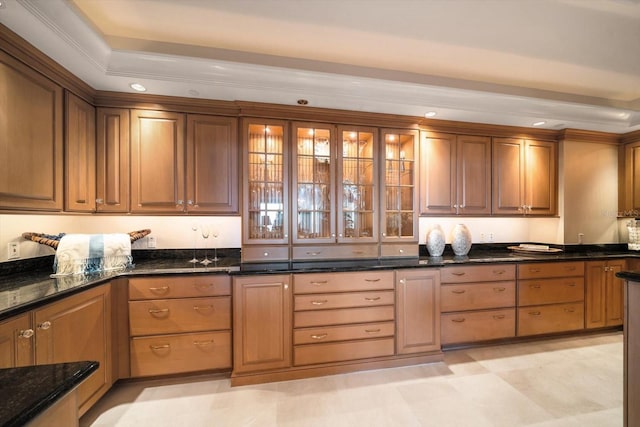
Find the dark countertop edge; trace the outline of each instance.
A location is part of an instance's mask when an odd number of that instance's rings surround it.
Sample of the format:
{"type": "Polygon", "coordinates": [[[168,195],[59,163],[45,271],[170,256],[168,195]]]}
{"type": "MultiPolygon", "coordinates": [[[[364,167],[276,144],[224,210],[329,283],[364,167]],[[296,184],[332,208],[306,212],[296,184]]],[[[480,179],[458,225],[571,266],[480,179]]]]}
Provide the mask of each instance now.
{"type": "Polygon", "coordinates": [[[640,282],[640,271],[622,271],[617,273],[616,272],[616,277],[630,281],[636,282],[640,282]]]}
{"type": "MultiPolygon", "coordinates": [[[[19,408],[20,412],[4,422],[1,427],[19,427],[24,425],[33,420],[75,388],[99,368],[99,363],[94,361],[85,361],[83,362],[75,362],[56,364],[56,366],[66,366],[79,365],[77,370],[69,377],[50,390],[44,393],[33,405],[28,408],[19,408]]],[[[13,373],[19,374],[21,370],[28,369],[36,369],[40,366],[46,366],[46,364],[26,367],[0,369],[0,377],[4,377],[13,373]]],[[[32,391],[26,390],[24,392],[34,393],[32,391]]]]}

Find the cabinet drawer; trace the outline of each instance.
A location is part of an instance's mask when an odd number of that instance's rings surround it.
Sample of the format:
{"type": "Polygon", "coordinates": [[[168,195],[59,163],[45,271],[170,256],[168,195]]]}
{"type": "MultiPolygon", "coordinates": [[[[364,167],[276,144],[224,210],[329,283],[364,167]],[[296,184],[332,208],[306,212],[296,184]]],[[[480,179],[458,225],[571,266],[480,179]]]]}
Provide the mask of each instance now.
{"type": "Polygon", "coordinates": [[[332,309],[337,308],[360,307],[387,305],[394,305],[394,291],[379,291],[377,292],[361,292],[307,295],[297,295],[294,299],[294,311],[313,310],[332,309]]]}
{"type": "Polygon", "coordinates": [[[130,331],[131,336],[178,333],[222,329],[230,329],[231,325],[230,318],[230,297],[217,297],[213,298],[198,298],[163,300],[129,301],[130,331]]]}
{"type": "Polygon", "coordinates": [[[516,266],[513,264],[500,264],[498,265],[470,266],[460,266],[446,267],[441,270],[441,283],[454,283],[477,282],[504,281],[515,280],[516,276],[516,266]]]}
{"type": "Polygon", "coordinates": [[[373,290],[394,289],[394,275],[392,271],[370,271],[366,272],[334,273],[320,273],[298,274],[294,274],[294,293],[299,294],[358,291],[373,290]]]}
{"type": "Polygon", "coordinates": [[[226,295],[231,295],[231,279],[227,274],[222,275],[184,276],[149,277],[131,278],[128,280],[129,290],[129,299],[133,300],[171,298],[200,297],[226,295]]]}
{"type": "Polygon", "coordinates": [[[358,339],[366,339],[378,337],[394,336],[395,327],[394,322],[385,322],[383,323],[374,323],[354,325],[317,328],[298,329],[294,330],[294,345],[306,344],[324,342],[342,341],[358,339]]]}
{"type": "Polygon", "coordinates": [[[222,332],[196,333],[135,338],[131,339],[130,353],[131,373],[132,377],[171,374],[216,369],[225,369],[231,367],[231,334],[227,331],[222,332]]]}
{"type": "Polygon", "coordinates": [[[516,294],[516,288],[515,281],[507,282],[480,283],[466,284],[449,284],[441,286],[441,311],[445,312],[484,309],[506,307],[511,307],[515,306],[516,294]]]}
{"type": "Polygon", "coordinates": [[[515,308],[506,309],[479,311],[459,313],[447,313],[441,315],[441,344],[463,343],[488,340],[514,337],[516,330],[516,317],[515,308]]]}
{"type": "Polygon", "coordinates": [[[584,277],[572,277],[570,278],[547,279],[531,280],[523,280],[518,283],[518,305],[523,306],[546,304],[560,303],[582,301],[584,300],[584,277]]]}
{"type": "Polygon", "coordinates": [[[524,279],[549,278],[558,277],[584,276],[584,262],[578,261],[576,262],[555,262],[541,263],[521,264],[518,268],[518,279],[524,279]]]}
{"type": "Polygon", "coordinates": [[[289,260],[289,248],[286,246],[243,246],[241,251],[242,261],[245,262],[256,262],[287,261],[289,260]]]}
{"type": "Polygon", "coordinates": [[[346,244],[341,244],[337,245],[315,246],[298,246],[292,248],[292,259],[297,260],[316,260],[339,259],[377,258],[378,258],[378,245],[374,244],[367,245],[367,244],[352,245],[346,244]]]}
{"type": "Polygon", "coordinates": [[[380,257],[419,257],[419,246],[417,242],[412,244],[382,244],[380,250],[381,252],[380,257]]]}
{"type": "Polygon", "coordinates": [[[294,347],[294,365],[299,366],[304,365],[345,361],[386,356],[392,356],[394,353],[394,338],[387,338],[386,339],[366,340],[341,342],[298,346],[294,347]]]}
{"type": "Polygon", "coordinates": [[[527,307],[518,309],[518,336],[523,336],[575,330],[584,328],[584,303],[572,303],[570,304],[559,304],[527,307]]]}
{"type": "Polygon", "coordinates": [[[352,308],[329,310],[303,311],[294,313],[294,327],[308,327],[360,323],[389,321],[394,320],[394,306],[379,306],[381,307],[352,308]]]}

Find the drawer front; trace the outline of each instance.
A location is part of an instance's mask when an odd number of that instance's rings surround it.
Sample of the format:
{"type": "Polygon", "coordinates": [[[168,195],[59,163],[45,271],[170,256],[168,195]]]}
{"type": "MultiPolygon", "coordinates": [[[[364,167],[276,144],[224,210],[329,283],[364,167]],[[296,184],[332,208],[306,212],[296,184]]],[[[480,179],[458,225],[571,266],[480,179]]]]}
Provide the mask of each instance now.
{"type": "Polygon", "coordinates": [[[507,309],[492,310],[458,313],[447,313],[441,315],[441,342],[443,345],[456,343],[467,343],[471,342],[514,337],[516,332],[516,315],[515,308],[507,309]]]}
{"type": "Polygon", "coordinates": [[[559,303],[583,301],[585,296],[584,285],[584,277],[572,277],[568,278],[529,280],[523,280],[518,283],[518,305],[523,306],[559,303]]]}
{"type": "Polygon", "coordinates": [[[341,342],[298,346],[294,347],[294,365],[298,366],[323,363],[327,363],[387,356],[392,356],[394,353],[394,338],[387,338],[386,339],[366,340],[341,342]]]}
{"type": "Polygon", "coordinates": [[[572,303],[570,304],[559,304],[527,307],[518,309],[518,336],[523,336],[575,330],[584,329],[584,303],[572,303]]]}
{"type": "Polygon", "coordinates": [[[381,307],[352,308],[328,310],[303,311],[294,313],[294,327],[309,327],[359,323],[393,321],[394,319],[394,306],[379,306],[381,307]]]}
{"type": "Polygon", "coordinates": [[[395,326],[394,322],[384,322],[382,323],[374,323],[354,325],[299,329],[294,330],[294,345],[330,342],[372,338],[394,336],[395,326]]]}
{"type": "Polygon", "coordinates": [[[296,295],[294,299],[294,311],[331,309],[338,308],[361,307],[386,305],[390,305],[394,304],[394,291],[379,291],[377,292],[359,292],[345,293],[325,294],[303,295],[296,295]]]}
{"type": "Polygon", "coordinates": [[[131,278],[128,280],[130,300],[176,298],[218,296],[231,294],[231,278],[226,274],[219,275],[185,276],[147,277],[131,278]]]}
{"type": "Polygon", "coordinates": [[[231,311],[230,297],[216,297],[214,298],[194,298],[184,299],[129,301],[130,331],[131,336],[179,333],[223,329],[231,329],[231,311]]]}
{"type": "Polygon", "coordinates": [[[378,245],[374,244],[357,245],[341,244],[339,245],[313,246],[298,246],[292,248],[292,258],[295,260],[316,260],[339,259],[377,258],[378,258],[378,245]]]}
{"type": "Polygon", "coordinates": [[[381,251],[381,257],[419,257],[419,246],[417,242],[412,244],[382,244],[380,249],[381,251]]]}
{"type": "Polygon", "coordinates": [[[283,261],[289,261],[289,248],[286,246],[243,246],[241,252],[242,262],[260,262],[283,261]]]}
{"type": "Polygon", "coordinates": [[[516,285],[514,280],[509,282],[501,282],[469,284],[447,284],[441,286],[441,311],[444,312],[485,309],[507,307],[511,307],[515,306],[516,296],[516,285]]]}
{"type": "Polygon", "coordinates": [[[185,334],[136,338],[131,339],[130,353],[131,373],[132,377],[172,374],[217,369],[231,369],[231,332],[212,332],[210,333],[185,334]]]}
{"type": "Polygon", "coordinates": [[[459,283],[478,282],[501,281],[506,281],[515,280],[516,276],[516,268],[515,264],[499,264],[497,265],[469,266],[454,266],[441,269],[441,283],[459,283]]]}
{"type": "Polygon", "coordinates": [[[549,278],[558,277],[584,276],[584,262],[580,261],[574,262],[555,262],[541,263],[521,264],[518,268],[518,279],[524,279],[549,278]]]}
{"type": "Polygon", "coordinates": [[[363,272],[335,273],[322,273],[294,274],[294,293],[299,294],[360,291],[389,289],[390,290],[394,289],[394,273],[391,271],[367,271],[363,272]]]}

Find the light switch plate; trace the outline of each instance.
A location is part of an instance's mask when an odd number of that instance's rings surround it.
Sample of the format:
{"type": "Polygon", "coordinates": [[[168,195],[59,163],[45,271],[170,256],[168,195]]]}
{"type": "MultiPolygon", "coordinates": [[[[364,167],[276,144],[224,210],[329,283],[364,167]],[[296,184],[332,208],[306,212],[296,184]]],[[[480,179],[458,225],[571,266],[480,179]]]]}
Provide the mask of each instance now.
{"type": "Polygon", "coordinates": [[[9,260],[13,259],[17,259],[20,258],[20,250],[19,243],[17,242],[9,242],[8,245],[8,258],[9,260]]]}
{"type": "Polygon", "coordinates": [[[147,245],[148,248],[156,248],[156,237],[154,236],[148,236],[147,245]]]}

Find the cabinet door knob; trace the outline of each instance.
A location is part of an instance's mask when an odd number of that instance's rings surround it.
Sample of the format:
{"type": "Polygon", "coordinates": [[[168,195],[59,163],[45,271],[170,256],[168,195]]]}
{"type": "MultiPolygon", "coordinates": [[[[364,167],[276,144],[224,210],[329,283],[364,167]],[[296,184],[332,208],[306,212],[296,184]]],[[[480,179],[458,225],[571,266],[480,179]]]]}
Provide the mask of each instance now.
{"type": "Polygon", "coordinates": [[[20,339],[21,338],[31,338],[34,334],[34,333],[33,329],[27,329],[25,330],[21,330],[18,335],[20,339]]]}
{"type": "Polygon", "coordinates": [[[97,198],[99,199],[96,199],[96,203],[99,204],[103,204],[104,202],[105,201],[101,198],[97,198]]]}
{"type": "Polygon", "coordinates": [[[48,330],[52,325],[50,321],[45,321],[38,325],[38,329],[43,330],[48,330]]]}

